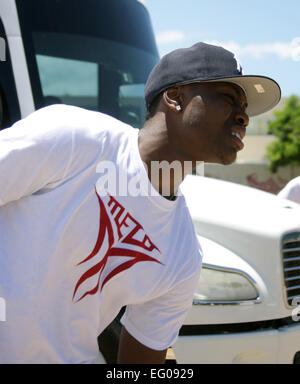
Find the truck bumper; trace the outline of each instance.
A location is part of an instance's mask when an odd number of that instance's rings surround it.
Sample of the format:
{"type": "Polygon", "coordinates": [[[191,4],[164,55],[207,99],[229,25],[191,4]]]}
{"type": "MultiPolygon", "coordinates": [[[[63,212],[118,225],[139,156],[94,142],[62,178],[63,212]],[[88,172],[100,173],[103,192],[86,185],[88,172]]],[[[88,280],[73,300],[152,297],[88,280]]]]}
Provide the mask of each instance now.
{"type": "Polygon", "coordinates": [[[299,360],[300,348],[300,322],[276,329],[263,330],[225,334],[179,336],[178,340],[173,346],[177,364],[260,364],[292,364],[299,360]]]}

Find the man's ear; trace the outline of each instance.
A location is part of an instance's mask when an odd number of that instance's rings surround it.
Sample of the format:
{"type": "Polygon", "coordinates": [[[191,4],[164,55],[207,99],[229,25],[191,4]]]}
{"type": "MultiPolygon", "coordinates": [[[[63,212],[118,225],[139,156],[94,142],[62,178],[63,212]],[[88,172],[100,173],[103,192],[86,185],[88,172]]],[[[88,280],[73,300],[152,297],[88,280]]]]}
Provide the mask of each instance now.
{"type": "Polygon", "coordinates": [[[175,112],[180,112],[182,108],[183,96],[181,91],[181,87],[174,87],[167,89],[163,94],[163,101],[166,106],[170,109],[175,112]]]}

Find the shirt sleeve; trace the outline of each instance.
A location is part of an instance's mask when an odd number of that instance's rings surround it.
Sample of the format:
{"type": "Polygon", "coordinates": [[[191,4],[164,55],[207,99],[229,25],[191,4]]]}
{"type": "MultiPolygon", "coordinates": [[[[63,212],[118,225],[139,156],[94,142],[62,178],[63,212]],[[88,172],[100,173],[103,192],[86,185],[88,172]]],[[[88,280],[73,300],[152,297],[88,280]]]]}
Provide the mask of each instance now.
{"type": "Polygon", "coordinates": [[[113,119],[105,118],[99,113],[72,106],[62,105],[54,105],[40,109],[12,126],[0,132],[0,206],[45,189],[54,188],[88,168],[92,166],[101,158],[106,141],[106,133],[114,124],[113,119]]]}
{"type": "Polygon", "coordinates": [[[0,132],[0,205],[4,205],[10,202],[14,201],[31,194],[41,189],[50,183],[62,179],[68,166],[72,150],[72,130],[66,130],[55,120],[51,119],[53,108],[49,107],[49,111],[39,111],[32,114],[16,123],[11,127],[0,132]]]}
{"type": "Polygon", "coordinates": [[[165,294],[150,301],[144,303],[132,305],[128,305],[124,314],[121,319],[121,323],[134,338],[144,345],[155,350],[164,350],[174,344],[178,337],[179,331],[192,304],[193,296],[199,278],[200,268],[194,272],[192,276],[178,283],[169,291],[165,294]]]}

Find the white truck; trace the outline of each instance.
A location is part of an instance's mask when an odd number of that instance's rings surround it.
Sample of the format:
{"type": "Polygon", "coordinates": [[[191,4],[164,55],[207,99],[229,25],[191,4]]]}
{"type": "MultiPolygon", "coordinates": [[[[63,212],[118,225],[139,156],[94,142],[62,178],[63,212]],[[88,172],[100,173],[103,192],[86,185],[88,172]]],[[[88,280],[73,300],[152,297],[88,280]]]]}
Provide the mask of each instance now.
{"type": "MultiPolygon", "coordinates": [[[[180,363],[300,363],[300,206],[264,192],[234,184],[197,176],[189,176],[182,185],[204,252],[203,268],[192,307],[181,330],[178,340],[173,347],[173,360],[180,363]]],[[[54,103],[70,104],[107,113],[135,127],[141,127],[144,121],[145,109],[143,98],[144,83],[150,71],[159,58],[148,12],[141,0],[4,0],[0,0],[0,114],[1,128],[5,128],[39,108],[54,103]]],[[[114,362],[119,332],[119,324],[117,320],[99,337],[104,362],[114,362]]]]}
{"type": "Polygon", "coordinates": [[[182,186],[204,252],[203,267],[194,299],[193,306],[186,319],[177,343],[173,346],[177,362],[185,363],[300,363],[300,205],[277,197],[272,194],[237,184],[196,176],[188,176],[182,186]]]}

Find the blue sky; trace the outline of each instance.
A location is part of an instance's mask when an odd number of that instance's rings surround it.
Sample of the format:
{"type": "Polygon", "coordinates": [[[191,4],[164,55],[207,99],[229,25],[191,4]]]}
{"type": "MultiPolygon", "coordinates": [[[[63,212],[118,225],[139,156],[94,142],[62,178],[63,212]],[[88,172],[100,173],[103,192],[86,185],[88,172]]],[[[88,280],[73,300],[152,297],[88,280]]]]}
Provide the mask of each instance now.
{"type": "Polygon", "coordinates": [[[174,49],[189,46],[199,41],[204,41],[209,43],[221,45],[236,53],[243,67],[245,74],[264,75],[275,79],[281,85],[283,97],[293,94],[300,96],[300,0],[253,0],[249,1],[223,0],[145,0],[148,9],[150,14],[160,54],[164,55],[174,49]]]}

